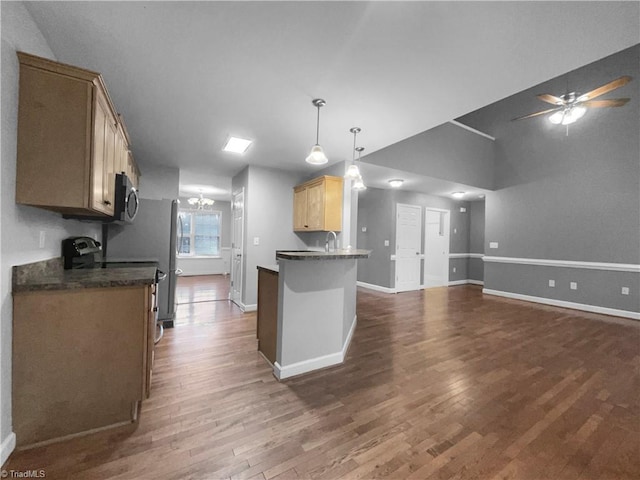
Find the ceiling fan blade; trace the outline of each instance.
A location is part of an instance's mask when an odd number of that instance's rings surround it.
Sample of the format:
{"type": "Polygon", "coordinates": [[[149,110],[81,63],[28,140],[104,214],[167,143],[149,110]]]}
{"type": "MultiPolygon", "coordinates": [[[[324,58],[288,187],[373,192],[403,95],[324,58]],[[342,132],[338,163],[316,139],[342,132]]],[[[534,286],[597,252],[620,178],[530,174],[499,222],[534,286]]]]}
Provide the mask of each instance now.
{"type": "Polygon", "coordinates": [[[548,103],[555,105],[563,105],[566,103],[561,98],[554,96],[550,94],[538,94],[537,97],[541,100],[548,103]]]}
{"type": "Polygon", "coordinates": [[[580,96],[576,101],[582,102],[590,100],[602,95],[629,83],[633,78],[629,76],[623,76],[610,82],[587,93],[580,96]]]}
{"type": "Polygon", "coordinates": [[[554,108],[538,112],[523,116],[512,119],[511,121],[514,121],[533,117],[541,115],[560,110],[565,107],[556,107],[558,108],[554,108]]]}
{"type": "Polygon", "coordinates": [[[623,106],[631,99],[627,98],[622,98],[620,99],[594,100],[584,101],[586,102],[580,102],[580,105],[585,106],[591,108],[616,107],[623,106]]]}

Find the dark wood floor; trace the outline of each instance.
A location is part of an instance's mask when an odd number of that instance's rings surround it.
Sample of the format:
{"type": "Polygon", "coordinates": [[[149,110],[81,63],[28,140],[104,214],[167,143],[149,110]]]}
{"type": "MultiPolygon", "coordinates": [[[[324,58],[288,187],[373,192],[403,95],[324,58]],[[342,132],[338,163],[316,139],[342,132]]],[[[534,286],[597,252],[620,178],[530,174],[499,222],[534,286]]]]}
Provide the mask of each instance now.
{"type": "Polygon", "coordinates": [[[211,307],[218,302],[194,303],[194,314],[211,320],[205,324],[180,326],[167,331],[157,350],[151,398],[144,402],[138,425],[14,454],[5,469],[45,469],[48,478],[135,479],[303,478],[486,479],[610,480],[640,478],[640,330],[634,322],[611,323],[608,317],[482,295],[480,287],[462,286],[391,295],[358,289],[358,325],[344,365],[278,383],[256,349],[256,315],[231,311],[218,315],[211,307]]]}

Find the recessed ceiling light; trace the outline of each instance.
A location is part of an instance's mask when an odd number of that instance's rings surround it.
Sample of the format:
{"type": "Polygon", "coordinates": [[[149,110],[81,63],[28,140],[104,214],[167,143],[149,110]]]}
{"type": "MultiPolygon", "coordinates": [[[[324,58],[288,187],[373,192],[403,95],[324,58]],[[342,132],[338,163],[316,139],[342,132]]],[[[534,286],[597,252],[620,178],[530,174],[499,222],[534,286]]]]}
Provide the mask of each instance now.
{"type": "Polygon", "coordinates": [[[465,192],[453,192],[451,195],[455,198],[463,198],[465,196],[465,192]]]}
{"type": "Polygon", "coordinates": [[[404,180],[402,179],[392,179],[388,181],[388,182],[391,187],[396,188],[400,187],[403,184],[404,180]]]}
{"type": "Polygon", "coordinates": [[[252,140],[249,140],[231,136],[227,141],[224,147],[223,146],[223,151],[242,154],[246,152],[246,151],[252,143],[252,140]]]}

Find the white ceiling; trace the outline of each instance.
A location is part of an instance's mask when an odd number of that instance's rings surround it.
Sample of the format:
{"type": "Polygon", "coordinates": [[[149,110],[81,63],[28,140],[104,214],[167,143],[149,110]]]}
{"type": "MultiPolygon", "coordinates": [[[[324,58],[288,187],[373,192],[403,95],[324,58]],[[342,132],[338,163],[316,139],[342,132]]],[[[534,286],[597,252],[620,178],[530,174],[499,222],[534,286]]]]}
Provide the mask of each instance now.
{"type": "Polygon", "coordinates": [[[328,102],[321,112],[320,139],[331,163],[351,159],[353,137],[349,130],[353,125],[363,128],[357,139],[368,154],[532,86],[640,42],[637,2],[108,2],[26,2],[28,8],[59,61],[102,72],[117,109],[124,117],[132,140],[134,156],[144,164],[155,163],[182,168],[197,179],[199,174],[229,178],[249,163],[311,173],[318,169],[303,162],[315,140],[316,112],[310,101],[319,96],[328,102]],[[243,157],[220,151],[229,134],[251,138],[256,142],[243,157]]]}

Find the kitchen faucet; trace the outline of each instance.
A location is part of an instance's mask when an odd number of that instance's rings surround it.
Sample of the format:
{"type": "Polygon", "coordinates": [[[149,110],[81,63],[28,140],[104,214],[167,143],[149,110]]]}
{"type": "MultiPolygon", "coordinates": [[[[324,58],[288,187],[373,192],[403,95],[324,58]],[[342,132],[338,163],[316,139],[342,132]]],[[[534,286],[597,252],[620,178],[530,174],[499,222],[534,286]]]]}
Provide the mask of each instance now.
{"type": "Polygon", "coordinates": [[[337,246],[337,236],[335,232],[333,231],[329,231],[326,236],[325,245],[325,252],[329,252],[335,250],[337,246]],[[332,236],[333,234],[333,249],[330,250],[329,246],[329,242],[331,234],[332,236]]]}

